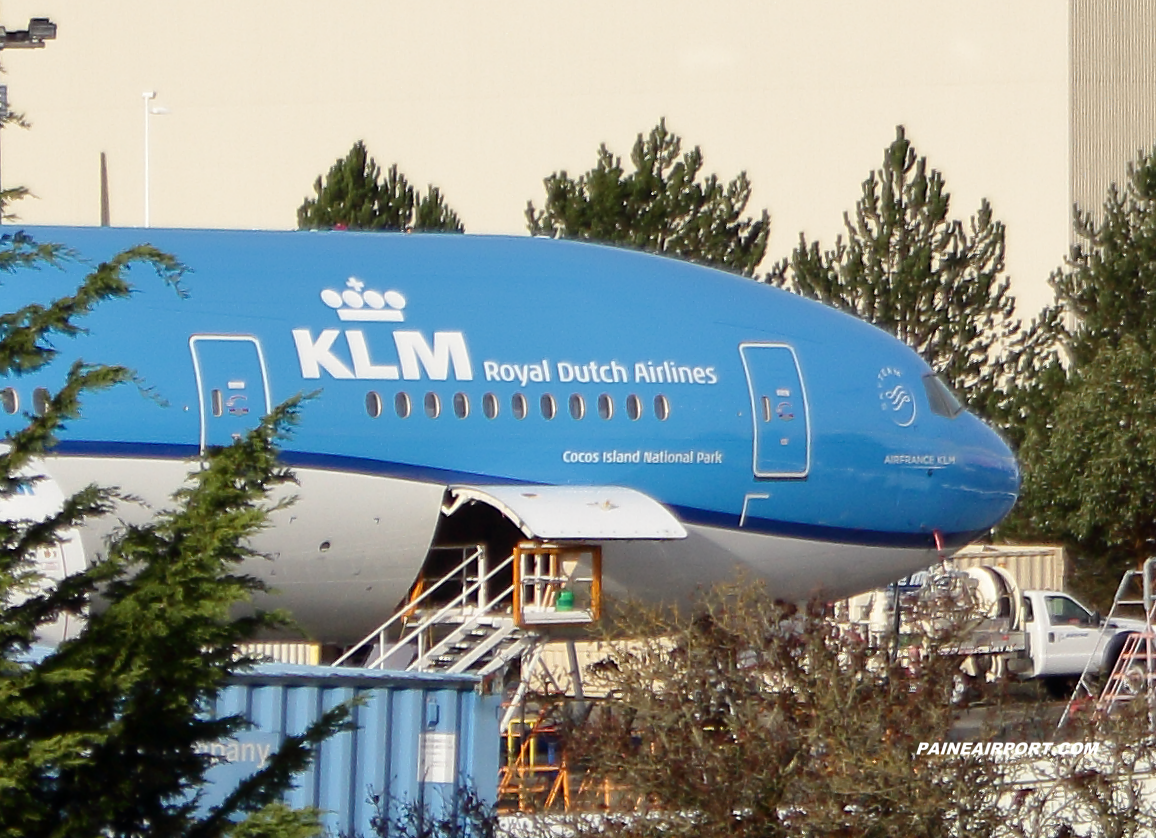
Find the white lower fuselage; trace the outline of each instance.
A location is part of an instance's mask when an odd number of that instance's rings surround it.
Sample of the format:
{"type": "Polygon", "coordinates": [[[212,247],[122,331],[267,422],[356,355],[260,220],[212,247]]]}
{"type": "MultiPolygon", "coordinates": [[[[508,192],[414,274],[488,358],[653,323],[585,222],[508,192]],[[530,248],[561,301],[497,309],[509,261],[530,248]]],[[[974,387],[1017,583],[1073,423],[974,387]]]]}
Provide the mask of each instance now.
{"type": "MultiPolygon", "coordinates": [[[[260,608],[286,608],[309,638],[338,645],[359,640],[392,614],[417,579],[433,541],[447,487],[439,484],[368,475],[297,468],[298,485],[283,493],[297,496],[291,507],[273,512],[269,527],[255,539],[254,546],[268,558],[249,561],[242,570],[263,580],[275,593],[258,601],[260,608]]],[[[801,600],[820,593],[833,598],[863,590],[883,578],[897,578],[934,561],[935,551],[916,548],[859,546],[782,537],[710,526],[688,525],[685,540],[604,542],[604,590],[614,598],[638,597],[652,601],[678,601],[706,586],[743,575],[763,581],[772,595],[785,600],[801,600]]],[[[117,513],[83,530],[84,551],[90,558],[104,553],[104,542],[119,522],[136,523],[171,505],[169,498],[194,464],[174,460],[56,456],[45,463],[45,471],[67,494],[96,480],[142,499],[143,503],[122,503],[117,513]]]]}

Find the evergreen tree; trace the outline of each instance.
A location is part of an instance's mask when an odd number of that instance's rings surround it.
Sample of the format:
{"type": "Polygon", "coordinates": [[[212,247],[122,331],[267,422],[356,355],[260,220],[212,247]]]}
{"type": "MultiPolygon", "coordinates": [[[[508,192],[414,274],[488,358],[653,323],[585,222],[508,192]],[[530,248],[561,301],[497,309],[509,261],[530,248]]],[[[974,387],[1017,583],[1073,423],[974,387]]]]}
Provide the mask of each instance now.
{"type": "MultiPolygon", "coordinates": [[[[113,490],[91,487],[66,500],[59,512],[42,521],[0,521],[0,836],[215,836],[228,834],[248,812],[247,835],[297,835],[316,826],[316,812],[288,812],[274,800],[311,757],[311,747],[343,722],[343,707],[301,737],[289,739],[267,766],[216,809],[203,816],[196,813],[196,790],[211,762],[199,745],[229,735],[243,725],[239,718],[207,719],[200,712],[229,676],[251,664],[236,648],[261,628],[283,623],[276,613],[233,619],[229,611],[262,587],[256,579],[237,573],[237,564],[252,555],[247,541],[267,521],[269,491],[293,476],[278,465],[275,444],[297,413],[294,401],[275,410],[257,429],[228,448],[212,451],[175,498],[175,505],[144,525],[126,526],[88,568],[53,585],[39,575],[34,559],[37,550],[58,543],[63,532],[111,509],[117,498],[113,490]],[[80,635],[39,657],[29,655],[38,630],[64,613],[84,614],[99,589],[106,605],[90,614],[80,635]]],[[[54,357],[53,341],[80,332],[83,317],[105,300],[131,296],[124,272],[132,264],[150,265],[174,284],[183,268],[170,257],[146,246],[134,248],[97,267],[71,296],[0,316],[0,375],[12,376],[42,368],[54,357]]],[[[0,498],[17,491],[65,423],[78,420],[83,393],[132,381],[132,372],[124,368],[76,363],[68,372],[64,385],[0,453],[0,498]]],[[[72,257],[61,249],[13,232],[0,238],[0,267],[11,274],[72,257]]]]}
{"type": "Polygon", "coordinates": [[[324,179],[320,175],[314,183],[315,198],[306,198],[297,211],[299,229],[339,229],[383,231],[465,232],[459,216],[447,206],[439,189],[431,185],[424,196],[411,186],[395,164],[390,167],[384,178],[376,161],[369,155],[363,141],[355,143],[346,157],[335,162],[324,179]]]}
{"type": "Polygon", "coordinates": [[[630,157],[635,170],[625,174],[621,160],[602,144],[595,167],[574,179],[563,170],[545,178],[546,198],[544,208],[538,211],[530,200],[525,213],[530,234],[617,244],[681,258],[751,276],[765,255],[770,224],[766,210],[758,219],[744,218],[752,187],[744,171],[724,186],[715,174],[700,179],[704,156],[698,146],[683,155],[681,139],[667,129],[664,118],[645,138],[639,133],[630,157]]]}
{"type": "Polygon", "coordinates": [[[1156,405],[1151,398],[1156,385],[1156,182],[1156,148],[1129,166],[1125,187],[1111,186],[1100,217],[1077,208],[1074,219],[1076,239],[1065,264],[1049,278],[1057,299],[1030,332],[1033,353],[1022,361],[1013,392],[1012,436],[1017,440],[1024,478],[1020,501],[999,532],[1011,537],[1061,541],[1072,554],[1074,584],[1101,604],[1108,604],[1123,570],[1156,553],[1156,405]]]}
{"type": "MultiPolygon", "coordinates": [[[[7,221],[15,221],[18,217],[10,209],[11,204],[26,197],[31,194],[26,187],[20,185],[4,186],[0,191],[0,219],[7,221]]],[[[13,111],[9,108],[6,99],[0,107],[0,132],[10,127],[29,128],[30,125],[23,114],[13,111]]]]}
{"type": "Polygon", "coordinates": [[[911,346],[982,414],[998,414],[1008,351],[1020,330],[1004,269],[1004,228],[985,199],[967,227],[949,217],[950,199],[941,174],[916,154],[901,125],[895,140],[885,152],[883,166],[864,180],[854,216],[844,215],[846,238],[839,236],[833,249],[825,250],[803,237],[790,257],[775,265],[765,280],[849,312],[891,332],[911,346]]]}
{"type": "Polygon", "coordinates": [[[1072,584],[1102,606],[1108,605],[1124,571],[1156,553],[1156,355],[1133,336],[1116,337],[1116,346],[1106,344],[1088,363],[1071,370],[1045,420],[1031,423],[1019,451],[1024,477],[1018,514],[1003,532],[1064,543],[1072,558],[1072,584]]]}
{"type": "Polygon", "coordinates": [[[1127,335],[1149,350],[1156,346],[1156,148],[1141,155],[1129,167],[1123,192],[1115,184],[1111,185],[1099,221],[1094,214],[1076,208],[1074,219],[1076,239],[1064,266],[1053,273],[1049,280],[1055,292],[1057,308],[1067,316],[1056,321],[1058,338],[1075,369],[1090,361],[1101,349],[1117,347],[1127,335]]]}

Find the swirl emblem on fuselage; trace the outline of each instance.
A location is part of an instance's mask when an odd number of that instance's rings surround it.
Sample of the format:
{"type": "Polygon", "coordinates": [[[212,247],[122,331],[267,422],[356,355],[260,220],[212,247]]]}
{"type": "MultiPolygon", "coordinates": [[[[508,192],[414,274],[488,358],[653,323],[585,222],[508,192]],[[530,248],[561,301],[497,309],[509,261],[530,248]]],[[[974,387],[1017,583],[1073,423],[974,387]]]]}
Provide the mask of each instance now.
{"type": "Polygon", "coordinates": [[[320,295],[323,302],[336,311],[339,318],[344,321],[383,322],[403,322],[406,300],[402,294],[394,290],[382,292],[371,289],[364,290],[366,283],[354,277],[350,277],[346,283],[347,289],[341,292],[334,289],[324,289],[320,295]]]}
{"type": "Polygon", "coordinates": [[[916,416],[916,405],[914,395],[903,380],[902,371],[892,367],[885,367],[878,373],[877,380],[881,409],[900,427],[908,427],[914,423],[916,416]]]}

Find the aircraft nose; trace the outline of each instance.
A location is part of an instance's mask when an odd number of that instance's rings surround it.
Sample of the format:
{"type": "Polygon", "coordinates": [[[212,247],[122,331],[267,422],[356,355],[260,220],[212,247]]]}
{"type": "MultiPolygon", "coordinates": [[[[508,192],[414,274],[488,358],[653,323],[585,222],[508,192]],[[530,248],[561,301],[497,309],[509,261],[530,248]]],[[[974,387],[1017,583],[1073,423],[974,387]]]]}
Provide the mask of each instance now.
{"type": "Polygon", "coordinates": [[[973,423],[975,442],[967,448],[965,456],[968,461],[966,470],[971,492],[976,503],[976,529],[989,529],[999,523],[1011,510],[1018,497],[1021,480],[1021,474],[1017,458],[1008,444],[999,434],[976,417],[968,416],[973,423]]]}

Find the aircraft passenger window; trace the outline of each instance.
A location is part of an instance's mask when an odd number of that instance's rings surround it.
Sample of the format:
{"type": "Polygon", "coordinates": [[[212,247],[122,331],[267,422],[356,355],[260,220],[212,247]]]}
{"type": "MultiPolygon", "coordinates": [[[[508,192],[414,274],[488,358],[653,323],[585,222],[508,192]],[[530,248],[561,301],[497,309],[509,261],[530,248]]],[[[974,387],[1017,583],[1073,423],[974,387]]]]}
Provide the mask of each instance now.
{"type": "Polygon", "coordinates": [[[516,419],[521,420],[525,418],[528,412],[528,405],[526,397],[521,393],[517,393],[513,395],[511,402],[512,411],[516,419]]]}
{"type": "Polygon", "coordinates": [[[8,414],[13,414],[17,412],[19,408],[19,398],[15,389],[8,387],[3,390],[0,394],[0,403],[2,403],[4,412],[8,414]]]}
{"type": "Polygon", "coordinates": [[[771,422],[773,414],[772,404],[770,398],[765,395],[761,397],[762,418],[764,422],[771,422]]]}
{"type": "Polygon", "coordinates": [[[411,403],[410,398],[406,392],[398,392],[395,396],[394,401],[395,411],[399,418],[405,419],[409,417],[411,412],[411,403]]]}
{"type": "Polygon", "coordinates": [[[382,412],[382,400],[380,395],[374,391],[368,391],[365,402],[367,414],[372,418],[379,418],[382,412]]]}
{"type": "Polygon", "coordinates": [[[463,392],[457,392],[453,398],[453,404],[455,416],[460,419],[466,418],[469,414],[469,404],[468,397],[463,392]]]}
{"type": "Polygon", "coordinates": [[[627,396],[626,405],[627,414],[631,420],[638,420],[642,414],[642,403],[640,398],[634,394],[627,396]]]}
{"type": "Polygon", "coordinates": [[[600,394],[598,401],[598,408],[599,416],[606,421],[612,418],[614,411],[614,406],[612,397],[607,394],[600,394]]]}
{"type": "Polygon", "coordinates": [[[573,419],[580,420],[585,417],[585,405],[583,397],[579,394],[572,394],[569,399],[569,412],[573,419]]]}
{"type": "Polygon", "coordinates": [[[213,417],[220,417],[223,413],[223,399],[221,391],[218,389],[213,389],[211,392],[211,409],[213,417]]]}
{"type": "Polygon", "coordinates": [[[938,376],[934,374],[923,375],[923,383],[930,407],[933,413],[949,418],[954,418],[963,410],[963,406],[947,384],[938,376]]]}
{"type": "Polygon", "coordinates": [[[540,400],[540,405],[542,416],[548,420],[552,420],[556,416],[557,408],[555,398],[550,394],[544,394],[540,400]]]}
{"type": "Polygon", "coordinates": [[[440,414],[441,407],[439,398],[437,394],[433,392],[427,392],[424,398],[424,407],[427,417],[432,418],[437,418],[440,414]]]}
{"type": "Polygon", "coordinates": [[[483,397],[483,412],[487,419],[493,419],[497,417],[499,413],[499,404],[498,397],[493,393],[486,393],[483,397]]]}
{"type": "Polygon", "coordinates": [[[654,408],[656,417],[661,421],[667,420],[670,414],[670,407],[668,399],[665,395],[657,395],[654,400],[654,408]]]}

